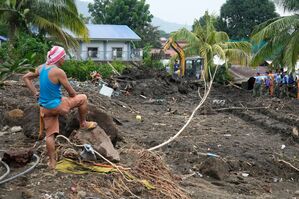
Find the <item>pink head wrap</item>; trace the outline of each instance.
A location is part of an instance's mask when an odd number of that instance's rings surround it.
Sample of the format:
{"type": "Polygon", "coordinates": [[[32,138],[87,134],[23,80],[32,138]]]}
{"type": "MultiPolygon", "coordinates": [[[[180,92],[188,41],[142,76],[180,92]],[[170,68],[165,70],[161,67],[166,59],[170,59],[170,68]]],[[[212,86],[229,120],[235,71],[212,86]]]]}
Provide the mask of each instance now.
{"type": "Polygon", "coordinates": [[[49,51],[48,51],[47,55],[47,59],[46,64],[48,64],[48,65],[57,63],[58,61],[66,55],[66,53],[64,49],[65,48],[63,48],[59,46],[53,46],[51,50],[49,51]]]}

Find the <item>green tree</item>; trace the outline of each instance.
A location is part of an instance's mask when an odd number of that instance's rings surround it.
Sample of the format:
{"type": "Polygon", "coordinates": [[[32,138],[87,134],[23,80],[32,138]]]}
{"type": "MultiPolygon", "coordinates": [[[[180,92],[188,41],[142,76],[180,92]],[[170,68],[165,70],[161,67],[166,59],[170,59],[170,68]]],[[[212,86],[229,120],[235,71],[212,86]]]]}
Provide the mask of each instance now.
{"type": "Polygon", "coordinates": [[[147,35],[143,37],[142,43],[145,45],[150,45],[154,47],[155,48],[160,48],[161,46],[160,39],[159,41],[160,35],[160,31],[159,33],[158,27],[155,27],[150,24],[150,25],[141,30],[140,35],[147,35]]]}
{"type": "MultiPolygon", "coordinates": [[[[278,17],[267,21],[261,24],[257,27],[253,33],[252,39],[254,43],[261,43],[263,40],[265,43],[254,56],[252,60],[252,65],[258,65],[262,63],[265,59],[270,58],[273,60],[273,64],[277,66],[287,66],[290,72],[295,70],[296,63],[299,57],[299,13],[294,15],[282,17],[278,17]]],[[[296,14],[299,10],[299,5],[298,1],[290,0],[280,0],[276,2],[283,6],[285,10],[294,11],[296,14]]]]}
{"type": "Polygon", "coordinates": [[[285,10],[296,12],[298,12],[299,8],[299,1],[297,0],[274,0],[274,2],[280,6],[283,6],[285,10]]]}
{"type": "MultiPolygon", "coordinates": [[[[195,29],[196,23],[199,22],[201,26],[205,26],[206,24],[206,22],[205,15],[201,17],[200,16],[199,20],[195,20],[192,26],[192,31],[196,30],[195,29]]],[[[212,15],[210,16],[211,18],[211,20],[214,25],[217,23],[217,17],[212,15]]],[[[216,26],[215,28],[217,28],[216,26]]],[[[207,14],[207,11],[206,12],[207,14]]]]}
{"type": "Polygon", "coordinates": [[[94,3],[89,4],[89,11],[93,18],[93,22],[97,24],[110,24],[127,25],[133,30],[142,38],[143,42],[143,46],[150,42],[151,45],[155,46],[158,39],[157,29],[150,24],[153,17],[149,10],[149,4],[146,4],[145,0],[95,0],[94,3]],[[150,41],[147,39],[152,38],[150,41]]]}
{"type": "Polygon", "coordinates": [[[194,26],[194,31],[191,32],[184,28],[180,30],[172,35],[175,40],[185,40],[189,43],[184,49],[186,55],[191,56],[198,55],[204,58],[204,68],[205,78],[208,79],[209,77],[209,71],[213,71],[215,67],[214,61],[214,57],[217,56],[223,60],[227,63],[232,62],[239,60],[244,64],[248,63],[250,55],[251,49],[251,44],[247,42],[230,42],[227,33],[223,32],[219,32],[215,30],[213,17],[206,12],[204,19],[204,26],[201,25],[199,20],[196,20],[194,26]]]}
{"type": "Polygon", "coordinates": [[[88,34],[88,31],[83,22],[80,18],[74,0],[50,0],[52,1],[44,0],[0,0],[0,18],[3,23],[8,25],[8,34],[10,41],[14,41],[19,32],[29,32],[27,33],[36,32],[46,34],[56,37],[58,41],[62,42],[66,47],[75,46],[79,43],[70,35],[63,29],[67,29],[71,31],[75,34],[84,38],[87,38],[88,34]]]}
{"type": "Polygon", "coordinates": [[[108,16],[108,11],[107,13],[108,5],[112,4],[111,3],[111,0],[94,0],[94,3],[88,3],[89,13],[91,13],[92,21],[93,23],[98,24],[105,24],[107,20],[108,16]]]}
{"type": "Polygon", "coordinates": [[[248,39],[255,26],[270,19],[277,17],[279,15],[275,11],[275,6],[273,2],[269,0],[227,0],[225,4],[222,5],[220,13],[220,17],[218,19],[217,29],[222,31],[227,32],[230,37],[235,40],[240,40],[244,38],[248,39]]]}

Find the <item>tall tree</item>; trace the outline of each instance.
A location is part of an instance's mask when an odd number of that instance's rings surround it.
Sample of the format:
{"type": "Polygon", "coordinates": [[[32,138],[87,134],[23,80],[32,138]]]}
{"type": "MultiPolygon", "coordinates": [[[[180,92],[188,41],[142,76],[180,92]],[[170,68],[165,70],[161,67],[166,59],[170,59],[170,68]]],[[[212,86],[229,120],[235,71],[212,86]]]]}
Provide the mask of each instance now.
{"type": "Polygon", "coordinates": [[[160,39],[159,41],[160,35],[160,30],[159,32],[158,27],[152,26],[151,24],[145,27],[145,28],[141,30],[140,35],[143,35],[142,39],[144,40],[142,42],[144,46],[149,45],[155,48],[160,48],[161,46],[160,39]]]}
{"type": "Polygon", "coordinates": [[[107,10],[109,5],[111,5],[112,0],[94,0],[94,3],[90,3],[88,4],[89,12],[90,13],[92,18],[93,18],[92,22],[96,24],[102,24],[106,23],[108,17],[108,13],[107,10]]]}
{"type": "MultiPolygon", "coordinates": [[[[127,25],[133,30],[145,41],[146,41],[148,37],[152,37],[155,36],[155,32],[153,35],[153,31],[148,31],[153,29],[150,24],[153,17],[149,10],[149,4],[146,4],[145,0],[95,0],[94,3],[89,4],[89,11],[93,18],[93,22],[99,24],[112,24],[127,25]]],[[[154,44],[158,38],[156,38],[150,43],[154,44]]]]}
{"type": "Polygon", "coordinates": [[[279,15],[275,11],[275,6],[273,2],[269,0],[227,0],[225,4],[222,5],[220,13],[220,17],[218,18],[218,22],[217,29],[223,31],[227,32],[230,37],[235,40],[248,39],[255,26],[270,19],[277,17],[279,15]]]}
{"type": "Polygon", "coordinates": [[[263,46],[254,56],[252,60],[252,65],[257,65],[261,63],[268,58],[273,58],[273,64],[277,66],[284,67],[286,66],[290,72],[294,71],[297,62],[299,58],[299,14],[295,14],[299,12],[299,4],[297,0],[278,0],[276,2],[283,6],[285,10],[292,11],[296,13],[290,16],[280,17],[275,18],[261,24],[257,27],[253,33],[252,39],[254,43],[259,43],[262,41],[266,42],[263,46]]]}
{"type": "Polygon", "coordinates": [[[214,17],[210,16],[206,11],[204,18],[204,25],[201,25],[200,21],[196,19],[194,26],[194,30],[191,32],[184,28],[173,34],[172,37],[176,40],[182,39],[187,41],[188,45],[184,49],[187,56],[198,55],[204,58],[204,69],[206,80],[209,76],[209,71],[213,69],[215,65],[214,62],[214,57],[216,56],[223,60],[227,63],[237,60],[242,61],[244,65],[249,62],[249,60],[251,49],[251,44],[247,42],[230,42],[229,37],[226,32],[216,31],[214,24],[214,17]]]}
{"type": "MultiPolygon", "coordinates": [[[[192,31],[194,31],[196,26],[196,22],[197,23],[199,22],[201,26],[205,26],[206,24],[206,14],[208,14],[208,10],[207,12],[206,10],[205,15],[202,16],[198,19],[200,20],[195,20],[192,26],[192,31]]],[[[210,15],[211,19],[210,19],[213,24],[216,25],[217,23],[217,17],[213,15],[210,15]]],[[[214,27],[217,28],[217,26],[214,27]]]]}
{"type": "Polygon", "coordinates": [[[22,31],[30,32],[29,33],[33,31],[50,35],[56,37],[58,41],[62,42],[66,47],[75,46],[79,43],[69,34],[64,30],[66,29],[70,30],[75,34],[84,38],[88,38],[88,31],[83,22],[80,18],[74,0],[17,0],[0,0],[0,18],[9,28],[8,35],[12,42],[19,32],[22,31]]]}
{"type": "Polygon", "coordinates": [[[283,6],[285,10],[291,11],[298,12],[299,8],[299,1],[297,0],[274,0],[274,2],[280,6],[283,6]]]}

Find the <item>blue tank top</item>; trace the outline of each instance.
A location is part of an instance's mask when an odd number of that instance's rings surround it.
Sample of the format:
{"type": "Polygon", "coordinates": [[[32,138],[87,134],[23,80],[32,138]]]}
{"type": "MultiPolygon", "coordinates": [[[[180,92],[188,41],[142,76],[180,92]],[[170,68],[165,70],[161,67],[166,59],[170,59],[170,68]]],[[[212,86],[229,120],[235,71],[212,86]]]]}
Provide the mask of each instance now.
{"type": "Polygon", "coordinates": [[[62,98],[61,89],[61,85],[60,83],[56,84],[52,83],[49,78],[48,75],[50,70],[54,67],[57,67],[55,66],[51,66],[47,68],[46,65],[43,65],[39,72],[40,90],[39,102],[40,106],[41,106],[47,109],[53,109],[57,107],[61,104],[61,96],[62,98]]]}

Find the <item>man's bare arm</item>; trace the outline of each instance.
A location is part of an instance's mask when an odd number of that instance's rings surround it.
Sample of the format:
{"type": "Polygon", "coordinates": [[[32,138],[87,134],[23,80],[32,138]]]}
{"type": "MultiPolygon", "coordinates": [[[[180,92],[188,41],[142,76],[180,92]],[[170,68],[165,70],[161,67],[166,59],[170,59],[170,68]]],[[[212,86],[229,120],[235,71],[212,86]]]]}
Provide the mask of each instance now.
{"type": "Polygon", "coordinates": [[[68,93],[70,97],[72,97],[76,96],[76,92],[70,84],[67,78],[67,76],[63,70],[59,70],[58,81],[61,83],[68,93]]]}
{"type": "Polygon", "coordinates": [[[37,98],[39,93],[33,84],[32,80],[38,77],[39,75],[39,69],[41,67],[39,67],[37,68],[36,68],[35,72],[29,72],[22,77],[24,78],[22,78],[26,85],[37,98]]]}

